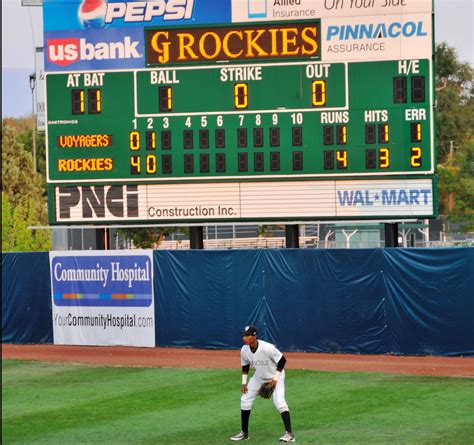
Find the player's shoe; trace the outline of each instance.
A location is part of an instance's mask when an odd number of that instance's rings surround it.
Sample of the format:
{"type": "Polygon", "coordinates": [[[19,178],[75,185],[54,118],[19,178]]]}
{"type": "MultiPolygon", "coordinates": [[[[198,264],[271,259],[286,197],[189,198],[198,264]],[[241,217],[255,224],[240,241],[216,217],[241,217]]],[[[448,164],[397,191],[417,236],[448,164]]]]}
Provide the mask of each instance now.
{"type": "Polygon", "coordinates": [[[237,441],[248,440],[249,438],[248,434],[242,431],[241,432],[234,436],[230,438],[230,440],[235,441],[237,441]]]}
{"type": "Polygon", "coordinates": [[[285,432],[285,434],[281,437],[279,438],[280,442],[287,442],[285,443],[291,442],[295,442],[295,438],[293,434],[290,432],[285,432]]]}

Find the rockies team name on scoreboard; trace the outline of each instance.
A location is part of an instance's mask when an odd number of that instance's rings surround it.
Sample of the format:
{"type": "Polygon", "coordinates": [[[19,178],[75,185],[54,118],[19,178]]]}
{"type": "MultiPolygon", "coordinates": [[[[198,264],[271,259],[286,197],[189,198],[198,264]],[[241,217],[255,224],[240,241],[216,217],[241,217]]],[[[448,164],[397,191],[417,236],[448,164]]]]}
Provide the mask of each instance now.
{"type": "Polygon", "coordinates": [[[319,47],[320,25],[319,21],[312,24],[271,25],[228,27],[212,29],[178,30],[145,30],[148,54],[147,61],[148,65],[173,63],[174,62],[204,62],[222,60],[228,61],[279,58],[304,58],[311,57],[319,60],[320,54],[319,47]]]}
{"type": "Polygon", "coordinates": [[[432,170],[432,120],[429,96],[431,64],[427,59],[347,63],[326,63],[320,60],[320,21],[296,24],[156,30],[146,29],[147,61],[150,68],[126,71],[47,74],[48,101],[49,177],[51,182],[138,181],[164,181],[176,179],[202,180],[229,178],[350,175],[355,174],[420,173],[432,170]]]}

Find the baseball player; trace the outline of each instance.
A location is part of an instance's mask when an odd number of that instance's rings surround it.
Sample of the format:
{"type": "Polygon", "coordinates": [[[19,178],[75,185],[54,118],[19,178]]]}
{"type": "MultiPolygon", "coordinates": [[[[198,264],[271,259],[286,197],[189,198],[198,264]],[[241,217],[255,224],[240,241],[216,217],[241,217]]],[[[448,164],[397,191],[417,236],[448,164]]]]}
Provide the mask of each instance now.
{"type": "Polygon", "coordinates": [[[285,374],[284,367],[287,360],[280,351],[272,344],[261,340],[257,340],[257,330],[255,326],[251,325],[245,327],[242,332],[244,345],[241,349],[242,381],[241,392],[241,432],[230,438],[233,441],[239,441],[249,439],[248,431],[249,419],[253,403],[257,396],[260,388],[264,382],[269,382],[274,387],[273,398],[273,402],[276,408],[281,414],[284,424],[286,432],[279,440],[282,442],[295,442],[295,438],[292,432],[289,409],[285,399],[285,374]],[[255,372],[247,384],[248,375],[250,367],[254,368],[255,372]]]}

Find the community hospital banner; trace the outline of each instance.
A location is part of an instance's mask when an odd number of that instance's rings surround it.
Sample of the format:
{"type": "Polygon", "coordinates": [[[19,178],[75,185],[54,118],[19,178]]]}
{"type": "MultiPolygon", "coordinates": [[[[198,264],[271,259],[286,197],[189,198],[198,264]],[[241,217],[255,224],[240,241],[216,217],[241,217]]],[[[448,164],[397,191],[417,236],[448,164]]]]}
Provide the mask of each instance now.
{"type": "Polygon", "coordinates": [[[86,251],[50,252],[53,330],[54,344],[73,345],[115,345],[155,347],[155,333],[152,250],[139,251],[86,251]]]}

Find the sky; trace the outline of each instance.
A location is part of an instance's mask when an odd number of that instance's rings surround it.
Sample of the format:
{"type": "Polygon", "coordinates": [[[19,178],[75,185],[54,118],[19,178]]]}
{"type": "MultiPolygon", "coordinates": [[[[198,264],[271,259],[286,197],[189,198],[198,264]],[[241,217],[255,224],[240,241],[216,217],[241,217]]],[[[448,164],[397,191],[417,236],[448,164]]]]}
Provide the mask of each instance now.
{"type": "MultiPolygon", "coordinates": [[[[42,47],[42,18],[41,7],[27,7],[21,6],[21,0],[2,0],[2,117],[17,117],[31,114],[32,106],[32,99],[29,80],[29,75],[35,71],[35,47],[42,47]]],[[[435,39],[436,43],[444,41],[456,49],[459,59],[474,66],[474,0],[435,0],[435,39]]]]}

